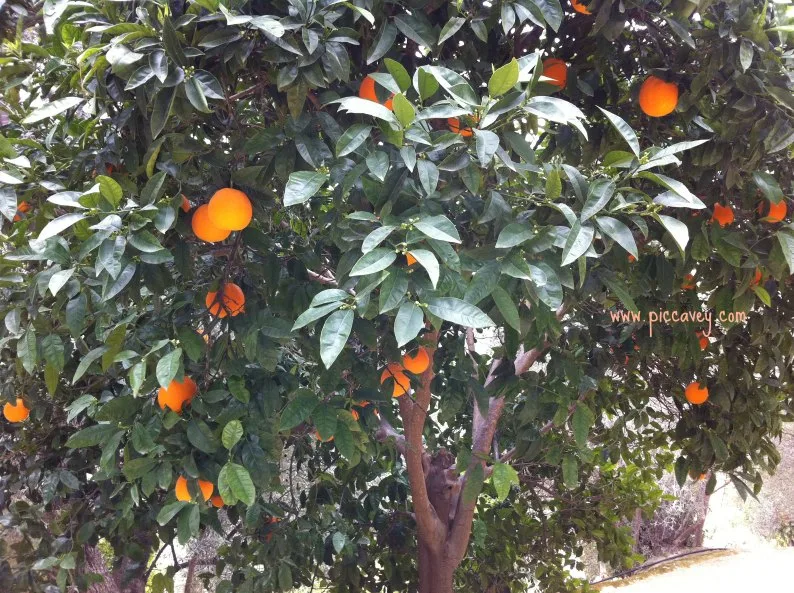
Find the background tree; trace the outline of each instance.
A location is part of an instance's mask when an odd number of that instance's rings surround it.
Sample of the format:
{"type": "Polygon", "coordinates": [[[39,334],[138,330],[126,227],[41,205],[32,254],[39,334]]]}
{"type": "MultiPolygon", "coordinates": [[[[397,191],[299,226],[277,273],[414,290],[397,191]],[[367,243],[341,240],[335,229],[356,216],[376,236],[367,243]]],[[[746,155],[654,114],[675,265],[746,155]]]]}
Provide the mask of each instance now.
{"type": "MultiPolygon", "coordinates": [[[[216,563],[218,593],[281,590],[310,584],[334,591],[518,591],[531,579],[554,591],[576,586],[568,576],[586,542],[595,542],[603,561],[633,561],[630,524],[636,510],[651,511],[660,494],[656,482],[670,468],[680,480],[725,472],[743,495],[756,493],[779,459],[773,442],[791,416],[793,227],[787,223],[793,126],[791,16],[783,5],[751,0],[724,2],[595,1],[562,6],[555,0],[424,2],[81,2],[46,0],[38,16],[24,13],[4,42],[0,195],[3,220],[2,396],[9,404],[2,432],[2,507],[13,559],[0,574],[4,590],[142,591],[156,559],[209,528],[225,535],[216,563]],[[746,320],[656,325],[650,333],[648,314],[662,310],[746,313],[746,320]],[[112,550],[112,567],[102,564],[98,546],[104,540],[112,550]],[[627,310],[643,312],[642,319],[609,315],[627,310]]],[[[176,565],[152,581],[154,591],[169,590],[176,565]]]]}

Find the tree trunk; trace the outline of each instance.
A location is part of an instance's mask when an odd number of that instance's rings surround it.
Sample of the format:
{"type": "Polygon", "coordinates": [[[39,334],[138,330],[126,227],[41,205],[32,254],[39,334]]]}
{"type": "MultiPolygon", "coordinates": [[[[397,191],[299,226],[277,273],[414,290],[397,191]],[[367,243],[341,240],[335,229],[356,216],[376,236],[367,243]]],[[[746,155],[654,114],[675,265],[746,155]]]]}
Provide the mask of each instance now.
{"type": "Polygon", "coordinates": [[[420,542],[419,545],[419,588],[418,593],[453,593],[453,577],[456,566],[450,559],[444,557],[442,554],[436,553],[428,546],[420,542]]]}
{"type": "Polygon", "coordinates": [[[108,569],[104,559],[98,547],[86,545],[84,546],[85,562],[82,568],[83,574],[90,573],[99,574],[105,579],[101,582],[92,584],[88,589],[88,593],[145,593],[146,584],[145,571],[145,565],[139,573],[128,579],[127,570],[132,563],[127,557],[122,560],[121,567],[112,572],[108,569]]]}

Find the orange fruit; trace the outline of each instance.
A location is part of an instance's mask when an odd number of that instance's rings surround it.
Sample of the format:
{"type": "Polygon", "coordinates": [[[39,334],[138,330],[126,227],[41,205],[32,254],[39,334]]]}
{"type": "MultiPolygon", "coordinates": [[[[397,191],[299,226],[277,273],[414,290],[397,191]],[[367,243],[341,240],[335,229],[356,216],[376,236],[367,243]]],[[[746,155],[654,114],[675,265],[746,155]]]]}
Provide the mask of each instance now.
{"type": "Polygon", "coordinates": [[[370,406],[370,402],[365,400],[363,400],[358,402],[354,405],[356,405],[363,408],[368,406],[369,404],[370,406]]]}
{"type": "Polygon", "coordinates": [[[330,442],[334,440],[334,437],[332,436],[327,439],[323,440],[320,435],[319,431],[316,431],[315,434],[316,439],[322,442],[330,442]]]}
{"type": "Polygon", "coordinates": [[[408,266],[411,266],[417,262],[416,258],[409,252],[405,252],[406,261],[408,266]]]}
{"type": "Polygon", "coordinates": [[[191,224],[194,234],[201,240],[212,243],[224,240],[231,234],[230,230],[218,228],[210,219],[208,205],[205,204],[198,207],[195,211],[192,217],[191,224]]]}
{"type": "Polygon", "coordinates": [[[768,212],[766,218],[768,219],[765,221],[772,223],[777,223],[782,221],[786,217],[787,211],[787,206],[785,200],[782,200],[776,204],[768,202],[768,212]]]}
{"type": "Polygon", "coordinates": [[[111,174],[115,171],[115,167],[111,164],[106,164],[106,171],[107,175],[113,175],[111,174]]]}
{"type": "Polygon", "coordinates": [[[32,207],[28,202],[24,201],[23,201],[18,205],[17,210],[17,212],[21,213],[25,213],[29,212],[32,208],[32,207]]]}
{"type": "Polygon", "coordinates": [[[707,348],[709,343],[708,339],[705,335],[704,331],[698,329],[695,333],[696,337],[698,337],[701,350],[703,350],[707,348]]]}
{"type": "Polygon", "coordinates": [[[407,353],[403,356],[402,361],[405,370],[418,375],[424,372],[430,365],[430,357],[426,348],[420,346],[414,354],[407,353]]]}
{"type": "Polygon", "coordinates": [[[197,385],[190,377],[185,376],[183,381],[179,382],[173,379],[167,388],[159,388],[157,400],[160,407],[164,409],[167,407],[178,414],[181,413],[184,404],[189,403],[195,395],[197,391],[197,385]]]}
{"type": "Polygon", "coordinates": [[[220,508],[224,506],[224,504],[223,500],[221,496],[216,494],[210,498],[210,503],[216,508],[220,508]]]}
{"type": "Polygon", "coordinates": [[[455,117],[452,117],[447,119],[448,128],[454,133],[461,135],[463,137],[470,137],[473,135],[473,131],[471,127],[461,127],[461,122],[459,118],[455,117]]]}
{"type": "Polygon", "coordinates": [[[634,263],[636,260],[636,258],[631,254],[629,254],[627,258],[629,263],[634,263]]]}
{"type": "Polygon", "coordinates": [[[567,65],[563,60],[556,58],[549,58],[543,61],[543,75],[551,80],[545,82],[561,89],[565,88],[567,81],[567,65]]]}
{"type": "Polygon", "coordinates": [[[360,419],[360,415],[359,414],[355,409],[351,410],[351,414],[354,420],[358,421],[360,419]]]}
{"type": "Polygon", "coordinates": [[[221,230],[238,231],[247,227],[252,218],[252,205],[250,200],[244,192],[230,188],[224,188],[216,192],[212,197],[208,205],[208,213],[210,222],[221,230]]]}
{"type": "Polygon", "coordinates": [[[244,311],[245,296],[241,288],[237,285],[233,283],[226,283],[223,287],[222,296],[219,300],[217,291],[208,292],[205,299],[205,304],[213,316],[217,316],[223,318],[230,314],[236,316],[244,311]]]}
{"type": "Polygon", "coordinates": [[[673,112],[677,105],[679,93],[678,86],[672,82],[667,82],[662,79],[655,76],[649,76],[643,83],[640,89],[639,96],[639,104],[642,111],[647,115],[651,117],[660,117],[665,116],[673,112]]]}
{"type": "Polygon", "coordinates": [[[684,277],[684,281],[681,285],[681,288],[685,290],[691,290],[696,288],[696,284],[694,276],[692,274],[688,274],[684,277]]]}
{"type": "Polygon", "coordinates": [[[751,281],[750,286],[755,286],[759,285],[763,278],[762,271],[758,268],[756,268],[754,276],[752,280],[751,281]]]}
{"type": "Polygon", "coordinates": [[[403,367],[398,363],[390,363],[382,373],[380,383],[382,384],[389,379],[393,379],[394,383],[393,392],[392,396],[396,398],[405,394],[410,387],[410,380],[407,375],[403,372],[403,367]]]}
{"type": "MultiPolygon", "coordinates": [[[[375,88],[376,80],[368,75],[361,82],[359,90],[359,96],[360,98],[380,103],[377,96],[375,88]]],[[[393,100],[391,97],[381,104],[391,111],[393,107],[393,100]]]]}
{"type": "MultiPolygon", "coordinates": [[[[177,500],[188,502],[192,500],[188,487],[187,479],[183,476],[180,476],[177,480],[175,486],[175,492],[177,500]]],[[[209,481],[198,479],[197,483],[205,501],[209,500],[214,490],[214,485],[209,481]]]]}
{"type": "Polygon", "coordinates": [[[579,13],[583,14],[588,15],[592,14],[585,5],[581,3],[577,0],[571,0],[571,5],[574,10],[579,13]]]}
{"type": "Polygon", "coordinates": [[[11,423],[18,423],[27,419],[29,415],[30,411],[26,406],[23,399],[18,397],[15,404],[13,405],[9,402],[5,403],[3,410],[4,417],[11,423]]]}
{"type": "Polygon", "coordinates": [[[714,212],[711,220],[718,223],[722,228],[729,224],[733,223],[735,218],[733,210],[730,206],[724,206],[718,203],[715,203],[714,208],[714,212]]]}
{"type": "Polygon", "coordinates": [[[191,205],[189,201],[185,195],[182,195],[182,199],[180,207],[183,212],[187,213],[191,210],[191,205]]]}
{"type": "Polygon", "coordinates": [[[709,394],[707,387],[701,387],[700,382],[692,382],[685,388],[685,397],[691,404],[700,405],[704,403],[708,400],[709,394]]]}

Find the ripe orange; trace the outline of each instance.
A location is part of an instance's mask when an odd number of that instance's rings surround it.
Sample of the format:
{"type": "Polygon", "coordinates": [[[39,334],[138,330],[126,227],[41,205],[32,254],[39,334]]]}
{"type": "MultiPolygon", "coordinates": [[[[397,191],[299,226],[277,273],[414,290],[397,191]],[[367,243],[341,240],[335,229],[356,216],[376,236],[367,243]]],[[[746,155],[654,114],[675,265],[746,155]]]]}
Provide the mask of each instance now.
{"type": "Polygon", "coordinates": [[[733,210],[730,206],[724,206],[718,203],[715,203],[714,208],[714,212],[711,220],[718,223],[722,228],[734,222],[735,218],[733,210]]]}
{"type": "Polygon", "coordinates": [[[247,227],[252,218],[252,204],[247,195],[241,191],[230,188],[225,188],[215,192],[208,205],[208,213],[210,222],[221,230],[238,231],[247,227]]]}
{"type": "Polygon", "coordinates": [[[360,418],[360,414],[354,408],[352,411],[351,409],[351,414],[354,420],[358,421],[360,418]]]}
{"type": "Polygon", "coordinates": [[[368,406],[369,404],[370,406],[370,402],[365,400],[361,400],[354,405],[356,405],[363,408],[368,406]]]}
{"type": "MultiPolygon", "coordinates": [[[[177,480],[175,486],[175,492],[177,500],[188,502],[192,500],[189,492],[187,479],[184,476],[180,476],[177,480]]],[[[205,501],[209,500],[214,490],[214,485],[209,481],[198,479],[197,483],[205,501]]]]}
{"type": "Polygon", "coordinates": [[[189,201],[185,195],[183,193],[180,207],[183,212],[187,213],[191,210],[191,205],[189,201]]]}
{"type": "Polygon", "coordinates": [[[17,210],[17,212],[21,213],[25,213],[29,212],[32,208],[32,207],[28,202],[24,201],[23,201],[18,205],[17,210]]]}
{"type": "Polygon", "coordinates": [[[322,442],[330,442],[334,440],[334,437],[332,436],[327,439],[323,440],[320,435],[319,431],[316,431],[315,434],[316,439],[322,442]]]}
{"type": "Polygon", "coordinates": [[[583,14],[588,15],[592,14],[585,5],[581,3],[577,0],[571,0],[571,4],[573,9],[577,12],[583,14]]]}
{"type": "Polygon", "coordinates": [[[410,380],[407,375],[403,372],[403,367],[398,363],[390,363],[382,373],[380,381],[381,384],[390,379],[393,379],[394,384],[392,396],[396,398],[405,394],[410,387],[410,380]]]}
{"type": "Polygon", "coordinates": [[[107,175],[113,175],[111,174],[115,171],[115,167],[111,164],[106,164],[106,171],[107,175]]]}
{"type": "Polygon", "coordinates": [[[405,252],[406,261],[408,266],[411,266],[417,262],[416,258],[409,252],[405,252]]]}
{"type": "MultiPolygon", "coordinates": [[[[787,211],[787,206],[785,200],[782,200],[776,204],[768,202],[768,212],[766,216],[766,222],[775,223],[781,222],[786,217],[787,211]]],[[[760,208],[764,208],[763,204],[760,208]]]]}
{"type": "MultiPolygon", "coordinates": [[[[456,117],[452,117],[447,119],[448,128],[454,133],[461,135],[463,137],[470,137],[473,135],[473,131],[471,127],[461,127],[461,122],[459,118],[456,117]]],[[[479,120],[477,118],[473,118],[475,122],[479,120]]]]}
{"type": "Polygon", "coordinates": [[[700,382],[692,382],[685,388],[685,397],[691,404],[700,405],[704,403],[708,400],[709,394],[707,387],[701,387],[700,382]]]}
{"type": "Polygon", "coordinates": [[[710,343],[708,338],[703,331],[696,331],[696,335],[699,339],[699,343],[701,350],[707,349],[710,343]]]}
{"type": "Polygon", "coordinates": [[[546,82],[561,89],[565,88],[567,81],[567,65],[563,60],[556,58],[549,58],[543,61],[543,75],[552,80],[546,82]]]}
{"type": "Polygon", "coordinates": [[[220,508],[224,506],[224,504],[223,500],[221,496],[216,494],[210,498],[210,503],[216,508],[220,508]]]}
{"type": "Polygon", "coordinates": [[[629,254],[627,258],[629,263],[634,263],[636,260],[636,258],[631,254],[629,254]]]}
{"type": "Polygon", "coordinates": [[[167,407],[178,414],[180,414],[184,405],[190,402],[197,392],[197,385],[190,377],[185,376],[183,382],[179,382],[173,379],[167,388],[159,388],[157,400],[160,407],[164,409],[167,407]]]}
{"type": "Polygon", "coordinates": [[[684,281],[681,285],[681,288],[685,290],[691,290],[696,288],[696,282],[694,277],[691,273],[684,276],[684,281]]]}
{"type": "Polygon", "coordinates": [[[751,281],[750,286],[755,286],[759,285],[763,278],[762,272],[761,272],[760,268],[756,268],[754,276],[752,280],[751,281]]]}
{"type": "Polygon", "coordinates": [[[679,93],[678,86],[672,82],[667,82],[662,79],[655,76],[649,76],[643,83],[640,89],[639,96],[639,102],[641,110],[647,115],[651,117],[660,117],[665,116],[673,112],[677,105],[679,93]]]}
{"type": "MultiPolygon", "coordinates": [[[[377,96],[375,88],[376,80],[368,75],[361,82],[359,90],[359,96],[360,98],[380,103],[377,96]]],[[[393,100],[391,97],[381,104],[390,110],[393,110],[393,100]]]]}
{"type": "Polygon", "coordinates": [[[23,399],[18,397],[15,404],[13,405],[9,402],[5,403],[3,410],[4,417],[11,423],[18,423],[27,419],[29,415],[30,411],[26,406],[23,399]]]}
{"type": "Polygon", "coordinates": [[[201,240],[212,243],[224,240],[230,235],[231,231],[219,228],[210,220],[208,205],[205,204],[198,207],[195,211],[192,217],[191,223],[194,234],[201,240]]]}
{"type": "Polygon", "coordinates": [[[245,300],[245,296],[241,288],[237,285],[233,283],[226,283],[223,288],[222,297],[218,300],[217,291],[208,292],[205,299],[205,304],[213,316],[217,316],[223,318],[230,314],[236,316],[244,311],[245,300]]]}
{"type": "Polygon", "coordinates": [[[420,346],[415,354],[407,353],[403,356],[402,361],[405,370],[418,375],[424,372],[430,365],[430,359],[429,354],[426,348],[420,346]]]}

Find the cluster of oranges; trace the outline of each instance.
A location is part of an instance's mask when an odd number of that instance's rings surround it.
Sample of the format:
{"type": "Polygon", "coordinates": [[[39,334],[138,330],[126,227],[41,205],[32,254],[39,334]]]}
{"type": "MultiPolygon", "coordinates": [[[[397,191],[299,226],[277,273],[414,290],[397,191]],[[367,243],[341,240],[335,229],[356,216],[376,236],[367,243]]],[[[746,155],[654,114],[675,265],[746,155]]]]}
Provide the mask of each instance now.
{"type": "MultiPolygon", "coordinates": [[[[224,240],[229,236],[232,231],[240,231],[247,227],[251,220],[253,214],[251,201],[244,192],[230,188],[223,188],[213,195],[208,204],[204,204],[198,207],[193,215],[191,223],[193,231],[198,238],[204,241],[212,243],[224,240]]],[[[182,209],[191,207],[188,201],[183,195],[182,209]]]]}
{"type": "Polygon", "coordinates": [[[22,398],[18,397],[15,404],[12,405],[11,402],[7,402],[3,407],[3,414],[6,419],[7,420],[12,423],[18,423],[27,419],[31,411],[26,406],[22,398]]]}
{"type": "MultiPolygon", "coordinates": [[[[214,489],[212,482],[206,480],[198,479],[197,484],[205,502],[208,501],[216,508],[220,508],[225,505],[221,496],[217,494],[213,495],[214,489]]],[[[192,502],[192,497],[189,492],[187,479],[181,475],[176,481],[175,488],[175,493],[177,500],[185,502],[192,502]]]]}
{"type": "Polygon", "coordinates": [[[405,394],[411,386],[410,380],[405,371],[418,375],[424,372],[430,365],[430,357],[426,348],[420,346],[415,353],[406,353],[402,358],[402,363],[397,362],[389,363],[383,371],[380,380],[381,385],[391,378],[393,381],[392,396],[396,398],[405,394]]]}

